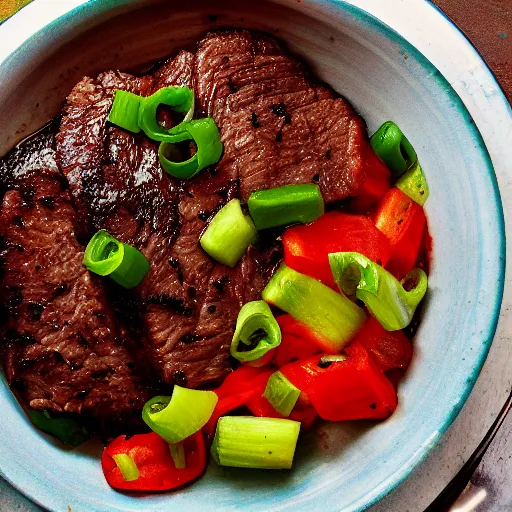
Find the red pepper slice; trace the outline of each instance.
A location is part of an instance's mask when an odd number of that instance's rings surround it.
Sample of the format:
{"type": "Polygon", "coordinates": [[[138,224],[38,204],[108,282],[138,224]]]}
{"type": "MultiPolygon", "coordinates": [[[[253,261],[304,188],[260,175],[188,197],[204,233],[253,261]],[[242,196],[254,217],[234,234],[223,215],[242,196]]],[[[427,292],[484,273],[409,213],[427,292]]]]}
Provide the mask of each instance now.
{"type": "Polygon", "coordinates": [[[366,144],[363,155],[363,166],[366,173],[366,178],[358,192],[357,196],[351,203],[351,208],[355,211],[367,214],[374,209],[390,189],[391,174],[384,162],[375,154],[370,144],[366,144]]]}
{"type": "Polygon", "coordinates": [[[184,446],[186,461],[186,467],[182,469],[176,469],[167,442],[155,433],[141,434],[132,437],[120,436],[112,441],[104,450],[101,461],[103,472],[108,484],[115,489],[137,491],[162,491],[179,488],[197,479],[204,473],[207,463],[205,443],[203,435],[200,431],[181,442],[184,446]],[[123,477],[113,458],[113,455],[126,454],[135,462],[139,470],[139,477],[133,481],[126,481],[123,477]]]}
{"type": "MultiPolygon", "coordinates": [[[[306,405],[301,403],[300,397],[299,400],[288,418],[290,419],[301,422],[301,430],[304,431],[309,430],[319,416],[311,405],[306,405]]],[[[263,395],[259,395],[252,398],[247,404],[247,406],[253,415],[260,417],[281,418],[285,417],[278,412],[274,408],[263,395]]]]}
{"type": "Polygon", "coordinates": [[[275,350],[273,361],[274,365],[280,367],[291,362],[304,359],[320,351],[313,340],[315,339],[308,326],[301,323],[294,319],[291,315],[286,314],[275,317],[281,329],[282,337],[281,344],[275,350]]]}
{"type": "Polygon", "coordinates": [[[410,341],[402,331],[386,331],[375,318],[370,317],[357,334],[353,342],[361,342],[382,371],[387,371],[393,369],[400,369],[405,370],[409,366],[412,356],[412,349],[410,341]]]}
{"type": "Polygon", "coordinates": [[[335,252],[359,252],[378,264],[385,265],[391,256],[391,248],[388,240],[369,218],[361,215],[351,215],[338,212],[331,212],[324,215],[314,222],[308,225],[295,226],[287,229],[283,236],[284,256],[284,261],[290,268],[319,280],[334,289],[338,290],[331,272],[327,254],[335,252]]]}
{"type": "Polygon", "coordinates": [[[423,208],[397,188],[393,188],[387,193],[379,207],[375,217],[375,225],[390,241],[392,249],[392,255],[388,263],[383,265],[393,274],[400,279],[413,268],[418,256],[426,223],[426,219],[423,208]]]}
{"type": "Polygon", "coordinates": [[[208,436],[212,436],[215,431],[216,425],[219,418],[230,411],[243,406],[248,406],[252,399],[263,394],[267,382],[273,371],[268,369],[247,366],[243,366],[229,374],[219,388],[212,390],[218,395],[219,400],[210,419],[203,429],[208,436]]]}
{"type": "Polygon", "coordinates": [[[330,421],[338,421],[364,419],[380,419],[388,417],[397,407],[397,396],[395,388],[376,364],[370,357],[364,346],[360,343],[352,343],[346,350],[348,357],[345,361],[333,363],[324,368],[319,366],[320,355],[296,363],[292,363],[281,368],[281,372],[297,387],[306,393],[309,397],[313,406],[321,418],[330,421]]]}

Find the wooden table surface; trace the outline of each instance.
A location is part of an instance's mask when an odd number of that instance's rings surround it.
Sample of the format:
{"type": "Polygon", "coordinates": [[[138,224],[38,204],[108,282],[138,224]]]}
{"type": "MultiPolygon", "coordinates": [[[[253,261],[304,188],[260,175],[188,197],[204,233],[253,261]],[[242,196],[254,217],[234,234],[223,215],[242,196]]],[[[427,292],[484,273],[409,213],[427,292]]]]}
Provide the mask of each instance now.
{"type": "Polygon", "coordinates": [[[452,19],[473,43],[495,74],[510,102],[512,102],[512,0],[432,0],[448,17],[452,19]]]}

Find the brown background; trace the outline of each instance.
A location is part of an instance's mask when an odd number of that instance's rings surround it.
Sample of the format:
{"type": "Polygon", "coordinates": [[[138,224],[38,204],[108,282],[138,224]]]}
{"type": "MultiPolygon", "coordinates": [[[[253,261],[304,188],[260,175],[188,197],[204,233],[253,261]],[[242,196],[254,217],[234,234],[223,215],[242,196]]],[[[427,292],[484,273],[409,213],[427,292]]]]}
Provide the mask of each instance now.
{"type": "Polygon", "coordinates": [[[433,0],[433,3],[443,10],[464,32],[473,43],[494,72],[510,101],[512,102],[512,0],[433,0]]]}

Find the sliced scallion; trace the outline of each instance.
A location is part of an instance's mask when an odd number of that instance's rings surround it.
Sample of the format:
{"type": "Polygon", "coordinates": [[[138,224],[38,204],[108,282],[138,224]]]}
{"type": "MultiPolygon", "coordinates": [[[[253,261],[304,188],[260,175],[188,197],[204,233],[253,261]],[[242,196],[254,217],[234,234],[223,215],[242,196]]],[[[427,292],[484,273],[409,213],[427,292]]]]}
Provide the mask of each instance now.
{"type": "Polygon", "coordinates": [[[116,282],[122,286],[129,289],[138,285],[142,280],[149,270],[149,263],[142,253],[128,244],[124,244],[113,237],[106,231],[100,229],[91,239],[86,248],[84,256],[83,263],[90,271],[102,276],[109,276],[116,282]]]}
{"type": "Polygon", "coordinates": [[[184,447],[182,443],[177,443],[171,444],[169,446],[170,453],[174,463],[176,469],[182,469],[186,468],[186,458],[185,451],[184,447]]]}
{"type": "Polygon", "coordinates": [[[321,368],[326,368],[330,366],[331,364],[345,361],[347,358],[346,356],[339,354],[341,355],[330,355],[321,357],[317,365],[321,368]]]}
{"type": "Polygon", "coordinates": [[[366,320],[365,312],[344,295],[337,293],[319,281],[298,272],[283,264],[278,269],[264,290],[262,296],[265,301],[278,307],[289,314],[297,320],[309,327],[316,340],[317,345],[323,350],[330,353],[338,353],[355,335],[366,320]]]}
{"type": "Polygon", "coordinates": [[[281,333],[280,328],[269,307],[264,301],[253,301],[244,305],[241,309],[238,316],[234,335],[232,339],[231,350],[231,355],[240,361],[247,362],[256,360],[262,357],[270,350],[278,346],[281,342],[281,333]]]}
{"type": "Polygon", "coordinates": [[[211,450],[212,456],[217,463],[223,466],[249,468],[274,469],[291,469],[301,423],[287,419],[235,416],[224,416],[219,419],[213,444],[211,450]]]}
{"type": "Polygon", "coordinates": [[[203,118],[197,120],[185,122],[170,130],[169,134],[179,140],[175,140],[170,142],[164,142],[160,145],[159,152],[159,157],[161,165],[166,172],[174,177],[182,179],[187,179],[192,177],[207,166],[217,163],[222,154],[223,146],[217,126],[212,118],[203,118]],[[193,140],[197,148],[196,153],[187,160],[176,162],[170,160],[169,153],[174,142],[182,142],[186,140],[193,140]]]}
{"type": "Polygon", "coordinates": [[[264,396],[274,408],[277,412],[286,417],[290,415],[300,395],[301,391],[292,384],[281,372],[277,371],[271,375],[268,381],[264,392],[264,396]]]}
{"type": "MultiPolygon", "coordinates": [[[[168,106],[173,110],[180,113],[186,113],[184,121],[188,121],[192,118],[194,111],[194,92],[188,87],[171,86],[160,89],[150,96],[145,99],[143,107],[140,112],[139,121],[139,125],[148,137],[155,141],[170,142],[176,142],[180,140],[186,140],[179,137],[176,130],[174,132],[163,127],[157,120],[157,112],[158,108],[161,104],[168,106]]],[[[182,122],[178,127],[183,124],[182,122]]]]}
{"type": "Polygon", "coordinates": [[[314,221],[324,213],[324,202],[318,185],[312,184],[291,185],[253,192],[250,196],[248,202],[249,211],[255,225],[258,230],[300,223],[308,223],[314,221]]]}
{"type": "Polygon", "coordinates": [[[336,283],[345,294],[352,295],[363,301],[372,314],[386,330],[391,331],[402,329],[410,323],[417,306],[424,296],[427,290],[428,282],[427,276],[423,270],[417,268],[412,270],[400,281],[382,267],[359,253],[349,252],[329,254],[329,261],[336,283]]]}
{"type": "Polygon", "coordinates": [[[213,392],[188,389],[175,385],[172,397],[164,396],[155,397],[145,403],[142,413],[142,417],[145,423],[156,433],[162,437],[169,443],[178,443],[201,429],[208,421],[212,415],[218,400],[217,395],[213,392]]]}
{"type": "Polygon", "coordinates": [[[381,158],[391,171],[397,178],[417,163],[417,155],[412,145],[400,129],[394,122],[388,121],[381,126],[370,139],[371,146],[377,155],[381,158]]]}
{"type": "Polygon", "coordinates": [[[200,243],[203,249],[213,258],[217,261],[233,268],[249,246],[257,240],[257,232],[252,221],[249,216],[243,214],[239,199],[233,199],[226,204],[214,217],[200,239],[200,243]]]}
{"type": "Polygon", "coordinates": [[[136,464],[130,456],[126,454],[117,454],[112,456],[123,477],[125,481],[134,481],[138,479],[140,475],[139,470],[136,464]]]}
{"type": "Polygon", "coordinates": [[[424,174],[419,162],[418,162],[402,176],[397,180],[395,185],[417,203],[421,206],[423,206],[429,196],[429,188],[424,174]]]}
{"type": "Polygon", "coordinates": [[[114,100],[109,114],[108,121],[124,129],[137,134],[140,130],[139,121],[139,117],[143,108],[146,98],[137,95],[123,90],[117,90],[115,93],[114,100]]]}

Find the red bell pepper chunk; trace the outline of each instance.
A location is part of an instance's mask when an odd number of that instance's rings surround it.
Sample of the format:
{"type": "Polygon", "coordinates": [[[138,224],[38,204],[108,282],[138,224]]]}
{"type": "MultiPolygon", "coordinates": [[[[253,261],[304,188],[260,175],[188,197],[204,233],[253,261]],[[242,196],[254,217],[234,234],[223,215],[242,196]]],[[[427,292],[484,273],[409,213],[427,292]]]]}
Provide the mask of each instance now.
{"type": "Polygon", "coordinates": [[[297,387],[306,393],[309,397],[313,406],[321,418],[330,421],[338,421],[364,419],[380,419],[388,417],[397,407],[397,396],[395,388],[376,364],[370,357],[364,346],[360,343],[352,343],[346,350],[348,357],[345,361],[333,363],[323,369],[319,364],[320,356],[318,355],[297,363],[292,363],[281,368],[281,372],[297,387]]]}
{"type": "Polygon", "coordinates": [[[363,151],[363,167],[366,174],[366,178],[358,192],[357,196],[351,203],[351,208],[355,211],[367,214],[374,209],[390,189],[391,174],[384,162],[376,155],[369,143],[367,143],[363,151]]]}
{"type": "Polygon", "coordinates": [[[405,370],[409,366],[412,356],[412,349],[410,341],[402,331],[386,331],[375,318],[370,317],[357,334],[353,342],[360,342],[368,351],[381,370],[386,371],[393,369],[400,369],[405,370]]]}
{"type": "Polygon", "coordinates": [[[229,374],[219,388],[212,390],[218,395],[219,400],[210,419],[203,429],[206,434],[210,437],[215,431],[216,425],[219,418],[228,412],[243,406],[248,406],[252,399],[262,395],[265,389],[268,380],[273,371],[266,369],[247,366],[243,366],[229,374]]]}
{"type": "Polygon", "coordinates": [[[176,469],[168,444],[164,439],[154,433],[136,435],[132,437],[120,436],[115,439],[104,449],[101,461],[103,472],[108,484],[115,489],[135,491],[162,491],[179,488],[197,479],[204,473],[207,464],[206,449],[203,435],[200,431],[183,441],[186,461],[186,467],[182,469],[176,469]],[[112,456],[126,453],[135,463],[139,471],[139,476],[136,480],[130,481],[125,480],[112,456]]]}
{"type": "MultiPolygon", "coordinates": [[[[301,422],[301,430],[304,431],[309,430],[319,416],[311,405],[301,405],[300,398],[295,407],[288,418],[290,419],[301,422]]],[[[274,408],[262,394],[251,399],[246,405],[254,416],[276,418],[284,418],[284,416],[277,412],[274,408]]]]}
{"type": "Polygon", "coordinates": [[[361,215],[353,215],[336,212],[330,212],[322,216],[311,224],[292,227],[286,230],[283,236],[284,256],[285,264],[297,271],[317,279],[334,289],[338,291],[331,271],[327,254],[335,252],[359,252],[378,264],[385,265],[391,256],[391,248],[388,240],[375,226],[369,218],[361,215]]]}
{"type": "Polygon", "coordinates": [[[273,361],[274,365],[280,367],[288,363],[306,358],[320,351],[314,342],[314,335],[308,327],[294,319],[291,315],[285,314],[277,317],[276,319],[281,329],[282,337],[281,344],[275,350],[273,361]]]}
{"type": "Polygon", "coordinates": [[[397,188],[393,188],[387,193],[379,207],[375,217],[375,226],[388,238],[392,248],[392,254],[388,263],[383,265],[393,274],[400,279],[413,268],[418,256],[426,223],[426,219],[423,208],[397,188]]]}

